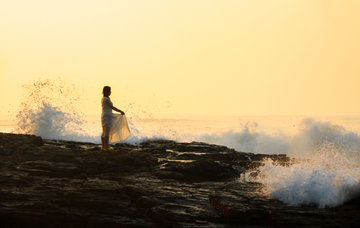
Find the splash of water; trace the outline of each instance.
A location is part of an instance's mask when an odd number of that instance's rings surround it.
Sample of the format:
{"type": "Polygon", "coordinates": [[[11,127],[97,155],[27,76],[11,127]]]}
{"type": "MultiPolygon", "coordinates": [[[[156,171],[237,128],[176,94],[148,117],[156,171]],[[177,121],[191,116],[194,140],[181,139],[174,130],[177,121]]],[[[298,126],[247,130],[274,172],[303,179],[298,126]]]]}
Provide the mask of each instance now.
{"type": "Polygon", "coordinates": [[[360,195],[360,173],[359,158],[342,153],[332,144],[317,150],[312,159],[306,159],[300,160],[295,164],[288,167],[280,166],[269,159],[265,161],[265,166],[259,168],[261,175],[255,180],[264,184],[264,193],[272,198],[278,199],[292,206],[297,206],[309,204],[316,204],[319,208],[332,207],[338,206],[349,200],[360,195]]]}
{"type": "Polygon", "coordinates": [[[17,125],[14,131],[15,133],[30,134],[34,134],[42,137],[46,139],[53,139],[72,140],[79,141],[84,140],[88,141],[93,139],[93,137],[86,135],[83,126],[85,122],[82,117],[81,105],[78,98],[80,98],[78,88],[76,88],[74,84],[69,84],[60,78],[55,80],[45,79],[39,79],[35,81],[31,81],[27,84],[23,85],[23,90],[22,99],[16,115],[17,125]]]}
{"type": "Polygon", "coordinates": [[[360,138],[358,134],[354,132],[347,131],[344,127],[327,122],[318,121],[312,118],[304,118],[300,124],[299,130],[295,135],[291,135],[281,132],[278,134],[271,134],[258,130],[258,124],[248,122],[242,125],[240,131],[227,131],[219,133],[205,134],[197,136],[195,140],[224,145],[233,148],[239,151],[258,153],[275,154],[286,154],[291,157],[295,157],[312,158],[315,151],[329,144],[336,148],[339,153],[356,154],[360,151],[360,138]]]}
{"type": "Polygon", "coordinates": [[[297,206],[307,204],[315,204],[321,208],[338,206],[349,200],[360,195],[360,138],[356,133],[347,131],[343,127],[329,123],[322,122],[311,119],[304,119],[301,131],[290,141],[289,154],[294,156],[305,158],[288,167],[284,167],[269,160],[265,161],[265,166],[259,168],[261,174],[257,180],[265,185],[265,189],[264,193],[273,198],[278,199],[292,206],[297,206]]]}
{"type": "MultiPolygon", "coordinates": [[[[30,134],[34,134],[46,139],[80,141],[96,143],[100,143],[101,127],[99,122],[98,130],[89,129],[85,120],[85,115],[83,110],[87,110],[82,106],[81,87],[77,86],[62,79],[39,79],[23,85],[22,99],[16,114],[16,127],[13,133],[30,134]]],[[[166,139],[166,135],[156,130],[147,130],[146,133],[134,123],[133,118],[140,122],[145,117],[152,118],[152,111],[146,111],[135,102],[130,102],[124,106],[127,114],[128,121],[132,134],[126,141],[127,143],[136,144],[149,139],[166,139]]]]}
{"type": "Polygon", "coordinates": [[[315,152],[331,145],[331,147],[339,153],[348,155],[353,154],[358,154],[360,150],[360,138],[358,134],[354,132],[347,131],[344,127],[334,124],[330,122],[324,122],[318,121],[312,118],[307,118],[302,121],[300,130],[298,135],[292,139],[291,143],[291,147],[289,155],[293,156],[300,155],[303,157],[307,157],[312,158],[314,153],[315,152]]]}
{"type": "Polygon", "coordinates": [[[289,145],[288,141],[284,138],[276,136],[272,136],[262,132],[257,131],[258,124],[254,122],[248,122],[241,125],[241,131],[228,131],[220,133],[200,135],[198,139],[205,142],[225,145],[229,147],[233,148],[239,151],[247,152],[262,153],[270,153],[268,154],[277,153],[288,151],[289,145]]]}
{"type": "Polygon", "coordinates": [[[264,184],[264,194],[272,198],[278,199],[292,206],[296,206],[314,204],[321,208],[338,206],[360,195],[360,138],[358,134],[354,132],[348,131],[343,127],[329,122],[322,122],[311,118],[307,118],[302,120],[299,131],[294,135],[288,138],[285,134],[273,135],[262,132],[257,129],[258,125],[249,123],[243,125],[241,130],[237,132],[231,131],[219,134],[208,134],[201,137],[204,141],[226,145],[234,148],[240,151],[244,151],[257,153],[280,154],[286,154],[290,157],[300,158],[297,163],[287,167],[275,163],[271,160],[266,160],[264,166],[259,168],[261,174],[254,180],[264,184]]]}

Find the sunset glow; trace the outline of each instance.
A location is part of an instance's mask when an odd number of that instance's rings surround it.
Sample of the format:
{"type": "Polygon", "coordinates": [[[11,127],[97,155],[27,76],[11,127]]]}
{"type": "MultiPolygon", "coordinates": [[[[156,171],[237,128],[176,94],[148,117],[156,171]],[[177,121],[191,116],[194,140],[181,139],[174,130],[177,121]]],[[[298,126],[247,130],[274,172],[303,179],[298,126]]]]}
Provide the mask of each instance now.
{"type": "Polygon", "coordinates": [[[207,0],[175,1],[114,1],[64,0],[44,1],[13,0],[0,2],[0,99],[1,114],[6,114],[19,103],[22,85],[39,78],[61,78],[76,85],[82,94],[83,103],[90,114],[100,113],[100,103],[102,87],[107,84],[113,88],[112,101],[120,107],[136,102],[139,107],[161,114],[271,115],[319,115],[360,114],[360,41],[360,2],[356,0],[281,0],[273,1],[257,0],[211,1],[207,0]]]}

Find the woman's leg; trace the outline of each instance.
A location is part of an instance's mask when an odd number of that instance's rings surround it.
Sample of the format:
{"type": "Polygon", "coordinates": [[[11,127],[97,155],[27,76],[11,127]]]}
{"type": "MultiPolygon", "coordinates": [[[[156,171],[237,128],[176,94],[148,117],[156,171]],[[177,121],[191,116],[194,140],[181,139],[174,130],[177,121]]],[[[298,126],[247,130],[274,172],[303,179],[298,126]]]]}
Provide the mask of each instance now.
{"type": "Polygon", "coordinates": [[[105,136],[104,139],[104,148],[107,149],[109,148],[109,136],[105,136]]]}
{"type": "Polygon", "coordinates": [[[105,125],[103,127],[103,133],[101,138],[102,142],[102,148],[104,149],[108,149],[109,147],[109,136],[110,128],[105,125]]]}

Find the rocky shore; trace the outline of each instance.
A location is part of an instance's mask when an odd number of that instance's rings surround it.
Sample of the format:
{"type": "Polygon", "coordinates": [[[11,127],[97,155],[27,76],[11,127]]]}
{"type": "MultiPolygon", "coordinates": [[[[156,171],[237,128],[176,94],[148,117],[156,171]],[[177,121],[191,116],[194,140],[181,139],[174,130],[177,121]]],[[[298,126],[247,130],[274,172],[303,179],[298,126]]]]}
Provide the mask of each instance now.
{"type": "Polygon", "coordinates": [[[0,132],[0,227],[14,228],[27,227],[132,227],[343,227],[360,227],[359,213],[360,208],[358,199],[335,208],[320,209],[314,206],[290,207],[277,200],[270,199],[261,194],[262,184],[246,180],[244,173],[255,172],[262,163],[263,158],[270,157],[284,165],[291,165],[292,160],[284,155],[265,155],[239,152],[226,147],[195,142],[191,143],[180,143],[172,141],[148,141],[136,146],[123,143],[116,144],[113,151],[100,151],[100,145],[78,142],[45,140],[33,135],[5,134],[0,132]]]}

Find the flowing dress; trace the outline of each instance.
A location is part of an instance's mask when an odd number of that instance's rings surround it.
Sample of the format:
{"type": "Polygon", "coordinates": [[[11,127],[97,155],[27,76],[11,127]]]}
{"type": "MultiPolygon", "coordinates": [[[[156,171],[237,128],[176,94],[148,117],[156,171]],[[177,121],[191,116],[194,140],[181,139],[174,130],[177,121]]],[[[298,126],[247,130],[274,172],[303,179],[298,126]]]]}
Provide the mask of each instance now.
{"type": "Polygon", "coordinates": [[[102,111],[101,120],[103,128],[106,125],[109,129],[110,127],[109,137],[111,142],[113,142],[122,141],[126,139],[130,136],[130,131],[125,115],[113,113],[111,108],[106,104],[106,100],[110,100],[111,104],[112,104],[111,100],[107,97],[103,97],[101,101],[102,105],[102,111]]]}

